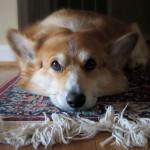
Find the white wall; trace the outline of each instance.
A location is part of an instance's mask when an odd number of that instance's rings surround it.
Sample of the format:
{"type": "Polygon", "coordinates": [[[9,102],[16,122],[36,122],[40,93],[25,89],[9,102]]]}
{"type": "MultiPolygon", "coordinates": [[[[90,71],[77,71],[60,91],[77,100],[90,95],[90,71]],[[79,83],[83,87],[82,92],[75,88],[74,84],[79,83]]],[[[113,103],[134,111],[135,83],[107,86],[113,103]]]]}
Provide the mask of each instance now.
{"type": "Polygon", "coordinates": [[[17,7],[17,0],[0,0],[0,61],[11,61],[15,59],[15,58],[11,50],[10,49],[7,45],[6,34],[8,29],[13,28],[18,28],[18,24],[17,7]]]}
{"type": "Polygon", "coordinates": [[[18,23],[17,8],[17,0],[0,0],[0,44],[2,43],[6,43],[6,39],[5,37],[6,33],[9,28],[18,28],[18,23]]]}
{"type": "Polygon", "coordinates": [[[16,60],[16,57],[14,53],[10,48],[8,45],[3,45],[5,44],[1,45],[0,46],[0,62],[11,62],[16,60]]]}

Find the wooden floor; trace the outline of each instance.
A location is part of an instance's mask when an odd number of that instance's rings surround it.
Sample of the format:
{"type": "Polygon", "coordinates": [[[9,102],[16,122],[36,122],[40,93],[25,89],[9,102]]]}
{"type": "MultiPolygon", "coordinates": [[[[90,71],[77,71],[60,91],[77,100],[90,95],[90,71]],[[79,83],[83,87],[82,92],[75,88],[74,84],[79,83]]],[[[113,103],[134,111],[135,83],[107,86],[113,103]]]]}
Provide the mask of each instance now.
{"type": "MultiPolygon", "coordinates": [[[[106,133],[102,133],[100,134],[93,139],[89,140],[79,141],[73,141],[71,144],[67,145],[60,144],[56,145],[51,149],[53,150],[126,150],[122,147],[116,146],[112,146],[108,145],[102,148],[99,143],[105,139],[105,138],[110,136],[110,134],[106,133]]],[[[15,150],[15,148],[11,146],[7,145],[0,145],[0,150],[15,150]]],[[[26,146],[28,147],[24,147],[18,150],[32,150],[34,149],[30,146],[26,146]]],[[[144,148],[140,149],[142,148],[133,148],[128,150],[145,150],[144,148]]],[[[44,150],[44,147],[41,147],[37,150],[44,150]]],[[[51,150],[50,146],[48,149],[47,147],[47,150],[51,150]]],[[[146,150],[150,150],[150,149],[148,149],[146,150]]]]}
{"type": "MultiPolygon", "coordinates": [[[[124,150],[124,148],[116,146],[112,146],[108,145],[104,147],[101,147],[99,143],[102,141],[103,141],[108,137],[111,135],[108,133],[103,133],[105,132],[101,133],[94,138],[90,140],[78,141],[74,141],[70,143],[72,144],[66,145],[61,145],[59,144],[54,146],[53,149],[54,150],[124,150]]],[[[14,76],[18,73],[18,70],[14,68],[4,67],[0,66],[0,84],[4,83],[5,81],[14,76]]],[[[14,150],[16,149],[12,146],[0,144],[0,150],[14,150]]],[[[32,146],[27,146],[29,147],[24,147],[19,150],[31,150],[33,149],[32,146]]],[[[132,148],[128,150],[145,150],[145,148],[132,148]]],[[[45,150],[43,149],[45,148],[41,147],[37,150],[45,150]]],[[[146,149],[149,150],[150,150],[150,147],[146,149]]],[[[50,147],[47,149],[51,149],[50,147]]]]}

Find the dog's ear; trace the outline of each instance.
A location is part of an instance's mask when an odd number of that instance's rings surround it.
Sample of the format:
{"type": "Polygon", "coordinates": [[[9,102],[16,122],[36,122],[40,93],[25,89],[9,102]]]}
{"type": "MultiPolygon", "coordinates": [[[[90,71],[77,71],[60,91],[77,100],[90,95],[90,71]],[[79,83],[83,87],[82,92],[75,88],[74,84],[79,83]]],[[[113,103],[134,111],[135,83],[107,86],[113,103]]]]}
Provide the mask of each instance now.
{"type": "Polygon", "coordinates": [[[121,65],[121,66],[125,65],[126,60],[128,59],[132,52],[137,42],[138,38],[138,34],[136,33],[130,32],[132,33],[128,33],[124,35],[119,38],[114,42],[112,44],[110,50],[110,54],[114,64],[117,65],[121,65]]]}
{"type": "Polygon", "coordinates": [[[35,55],[34,46],[34,42],[30,39],[26,37],[26,36],[22,34],[18,31],[14,29],[10,29],[7,34],[7,38],[9,43],[13,50],[20,59],[25,62],[33,62],[35,55]]]}

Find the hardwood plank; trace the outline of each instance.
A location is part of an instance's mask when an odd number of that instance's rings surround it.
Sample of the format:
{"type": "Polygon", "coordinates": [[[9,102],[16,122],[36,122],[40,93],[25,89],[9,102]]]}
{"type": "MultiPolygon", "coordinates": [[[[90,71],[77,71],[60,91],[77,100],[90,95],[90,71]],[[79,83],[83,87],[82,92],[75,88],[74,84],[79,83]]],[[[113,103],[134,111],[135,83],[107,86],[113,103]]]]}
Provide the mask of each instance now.
{"type": "Polygon", "coordinates": [[[18,68],[17,62],[15,61],[5,61],[7,62],[0,61],[0,68],[4,68],[2,69],[9,68],[18,68]]]}
{"type": "MultiPolygon", "coordinates": [[[[99,143],[101,142],[99,141],[105,141],[103,140],[110,136],[110,134],[105,132],[99,134],[94,138],[89,140],[77,141],[73,141],[69,144],[68,145],[60,144],[54,145],[52,148],[52,150],[126,150],[126,149],[120,146],[114,146],[108,145],[110,144],[103,146],[105,147],[101,147],[99,143]]],[[[15,150],[15,148],[13,146],[0,144],[0,150],[15,150]]],[[[33,150],[33,148],[30,144],[30,146],[26,146],[19,149],[20,150],[33,150]]],[[[149,150],[149,148],[145,149],[147,148],[138,148],[134,147],[136,148],[130,148],[127,150],[149,150]]],[[[41,146],[37,149],[40,150],[44,150],[44,148],[45,147],[41,146]]],[[[51,148],[52,147],[48,147],[47,150],[50,150],[51,148]]]]}
{"type": "Polygon", "coordinates": [[[1,85],[8,81],[14,77],[19,74],[19,70],[17,69],[12,68],[14,69],[11,68],[6,68],[8,67],[2,68],[0,66],[0,85],[1,85]]]}

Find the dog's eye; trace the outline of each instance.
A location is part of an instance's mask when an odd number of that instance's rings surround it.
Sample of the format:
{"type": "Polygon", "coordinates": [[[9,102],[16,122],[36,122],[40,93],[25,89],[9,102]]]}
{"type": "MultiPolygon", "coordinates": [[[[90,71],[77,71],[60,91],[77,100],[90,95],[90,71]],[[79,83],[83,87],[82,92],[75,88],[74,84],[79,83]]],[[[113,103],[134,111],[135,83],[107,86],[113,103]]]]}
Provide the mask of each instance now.
{"type": "Polygon", "coordinates": [[[90,71],[94,69],[95,69],[96,65],[96,63],[94,59],[90,58],[91,59],[88,59],[84,66],[84,68],[86,71],[90,71]]]}
{"type": "Polygon", "coordinates": [[[63,69],[61,65],[60,65],[58,61],[54,60],[51,64],[51,68],[52,66],[53,70],[58,71],[63,71],[63,69]]]}

